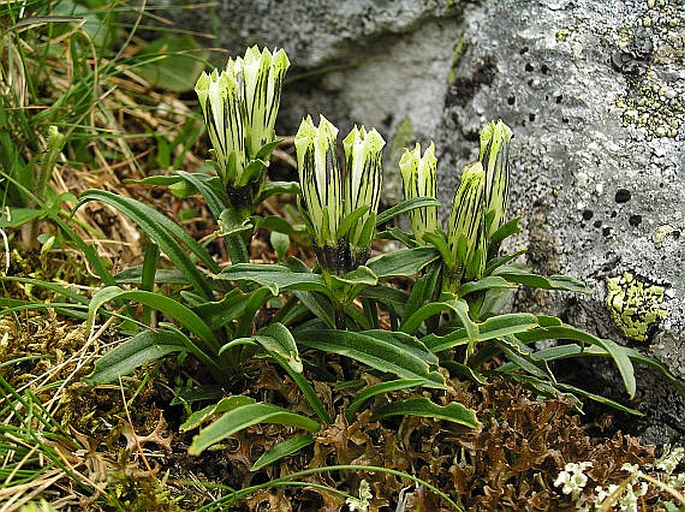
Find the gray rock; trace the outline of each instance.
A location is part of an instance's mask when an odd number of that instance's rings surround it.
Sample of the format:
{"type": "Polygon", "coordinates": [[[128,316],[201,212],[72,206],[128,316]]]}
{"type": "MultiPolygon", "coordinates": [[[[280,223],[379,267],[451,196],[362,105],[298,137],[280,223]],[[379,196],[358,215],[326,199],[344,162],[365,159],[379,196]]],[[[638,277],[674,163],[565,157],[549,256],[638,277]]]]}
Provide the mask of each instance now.
{"type": "MultiPolygon", "coordinates": [[[[553,313],[602,335],[637,347],[665,364],[685,380],[684,296],[685,202],[683,127],[685,116],[685,6],[676,0],[545,0],[533,1],[493,0],[476,5],[426,0],[321,0],[249,1],[225,0],[217,10],[220,44],[238,52],[247,42],[286,48],[294,66],[284,99],[279,131],[293,134],[302,115],[323,113],[345,133],[354,122],[376,127],[396,149],[387,160],[397,160],[397,147],[435,140],[439,152],[440,199],[449,206],[462,167],[476,158],[478,133],[484,122],[501,117],[515,132],[510,158],[513,177],[512,212],[524,214],[524,233],[516,244],[529,247],[528,263],[541,273],[565,273],[586,280],[593,293],[586,297],[521,292],[518,297],[520,307],[553,313]],[[619,306],[630,300],[640,306],[632,316],[607,306],[608,283],[616,283],[611,295],[619,306]]],[[[684,407],[665,382],[641,371],[640,407],[649,414],[639,425],[650,441],[660,442],[685,433],[684,407]]],[[[399,195],[397,172],[387,165],[386,199],[392,203],[399,195]]]]}

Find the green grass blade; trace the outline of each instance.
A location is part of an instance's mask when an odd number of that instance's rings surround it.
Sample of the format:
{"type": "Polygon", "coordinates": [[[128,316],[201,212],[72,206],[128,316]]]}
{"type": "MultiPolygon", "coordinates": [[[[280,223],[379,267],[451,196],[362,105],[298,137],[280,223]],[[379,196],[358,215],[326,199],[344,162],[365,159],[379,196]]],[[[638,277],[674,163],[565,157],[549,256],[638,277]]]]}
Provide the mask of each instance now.
{"type": "Polygon", "coordinates": [[[104,284],[108,286],[116,284],[114,278],[108,270],[100,257],[91,245],[86,243],[60,216],[58,211],[47,206],[45,202],[34,194],[15,179],[4,172],[0,171],[0,175],[6,179],[27,195],[29,199],[45,211],[47,217],[57,224],[64,233],[68,239],[72,240],[80,249],[96,274],[101,278],[104,284]]]}

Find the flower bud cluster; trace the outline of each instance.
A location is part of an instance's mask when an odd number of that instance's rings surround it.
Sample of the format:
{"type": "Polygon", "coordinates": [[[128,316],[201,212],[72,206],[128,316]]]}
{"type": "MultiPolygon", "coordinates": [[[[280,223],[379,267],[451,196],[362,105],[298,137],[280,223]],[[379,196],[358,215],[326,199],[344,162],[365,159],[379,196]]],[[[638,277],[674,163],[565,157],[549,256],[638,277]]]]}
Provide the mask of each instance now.
{"type": "Polygon", "coordinates": [[[375,226],[375,220],[379,204],[382,181],[382,150],[386,142],[375,129],[367,130],[355,126],[343,141],[345,166],[339,165],[336,155],[336,148],[338,129],[321,115],[318,128],[309,116],[303,120],[295,137],[295,143],[302,196],[302,209],[310,229],[319,261],[325,269],[338,273],[347,272],[366,262],[370,253],[370,246],[375,226]]]}
{"type": "Polygon", "coordinates": [[[280,103],[283,79],[290,64],[287,56],[282,49],[272,54],[267,48],[261,51],[255,46],[248,49],[243,57],[230,58],[224,70],[213,70],[210,74],[203,72],[195,87],[216,160],[215,165],[222,184],[231,196],[238,197],[242,194],[231,194],[231,190],[239,190],[251,183],[260,183],[275,140],[274,126],[280,103]]]}

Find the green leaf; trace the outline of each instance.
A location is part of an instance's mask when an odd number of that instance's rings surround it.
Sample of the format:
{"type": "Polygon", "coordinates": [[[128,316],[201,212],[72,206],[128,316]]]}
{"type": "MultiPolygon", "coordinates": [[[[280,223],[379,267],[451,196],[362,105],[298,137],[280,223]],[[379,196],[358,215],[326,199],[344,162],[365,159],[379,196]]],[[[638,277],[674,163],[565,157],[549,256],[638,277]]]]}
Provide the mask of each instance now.
{"type": "Polygon", "coordinates": [[[503,240],[522,231],[518,225],[521,219],[521,216],[517,216],[504,224],[495,231],[490,238],[490,245],[499,245],[503,240]]]}
{"type": "Polygon", "coordinates": [[[292,454],[309,445],[313,444],[314,439],[311,435],[305,434],[278,443],[262,454],[249,470],[252,472],[258,471],[270,465],[287,456],[292,454]]]}
{"type": "Polygon", "coordinates": [[[407,333],[416,333],[424,321],[444,311],[451,311],[455,313],[465,329],[466,333],[471,341],[476,341],[478,336],[478,326],[470,318],[468,314],[468,304],[462,299],[457,299],[438,302],[432,302],[425,305],[420,308],[412,315],[401,324],[400,331],[407,333]]]}
{"type": "Polygon", "coordinates": [[[262,287],[252,292],[249,296],[235,330],[237,336],[248,336],[253,330],[253,326],[258,312],[267,302],[271,298],[272,292],[268,287],[262,287]]]}
{"type": "Polygon", "coordinates": [[[270,353],[276,354],[284,360],[285,360],[292,370],[298,373],[302,373],[303,368],[296,343],[290,331],[283,325],[277,322],[269,325],[259,331],[252,338],[270,353]]]}
{"type": "Polygon", "coordinates": [[[14,229],[38,219],[45,217],[47,215],[44,209],[40,209],[13,207],[8,207],[10,221],[4,211],[0,215],[0,228],[7,229],[5,228],[14,229]]]}
{"type": "Polygon", "coordinates": [[[173,299],[152,292],[137,290],[125,291],[116,286],[109,286],[98,291],[90,301],[87,328],[91,331],[97,311],[106,303],[115,300],[124,300],[135,301],[157,310],[174,319],[193,333],[203,342],[204,348],[202,353],[194,353],[205,362],[209,361],[213,367],[217,364],[211,359],[211,354],[217,354],[219,349],[219,343],[211,329],[191,310],[173,299]]]}
{"type": "Polygon", "coordinates": [[[583,282],[569,276],[559,275],[554,275],[546,277],[531,273],[526,270],[507,266],[509,267],[502,267],[495,273],[510,282],[522,284],[536,288],[554,290],[560,290],[586,294],[589,293],[583,282]]]}
{"type": "Polygon", "coordinates": [[[190,455],[198,455],[211,446],[255,424],[265,423],[296,427],[312,432],[317,432],[320,428],[320,423],[277,406],[260,402],[239,406],[227,412],[195,436],[188,451],[190,455]]]}
{"type": "Polygon", "coordinates": [[[92,386],[116,381],[120,376],[128,375],[141,366],[161,358],[171,353],[185,351],[186,348],[183,337],[172,331],[162,330],[158,331],[144,331],[116,347],[97,360],[92,374],[83,380],[92,386]]]}
{"type": "Polygon", "coordinates": [[[205,264],[210,271],[219,272],[219,267],[206,250],[181,228],[165,216],[148,206],[134,199],[101,190],[91,190],[85,192],[81,197],[75,211],[86,202],[93,200],[101,201],[113,207],[134,221],[151,239],[155,241],[176,267],[182,270],[196,289],[208,298],[213,298],[212,291],[207,282],[206,277],[199,271],[195,262],[190,259],[177,240],[183,244],[205,264]]]}
{"type": "Polygon", "coordinates": [[[291,365],[277,354],[272,352],[270,355],[288,374],[300,389],[312,409],[320,419],[324,425],[330,425],[332,421],[324,404],[317,394],[310,382],[306,379],[302,373],[294,371],[291,365]]]}
{"type": "Polygon", "coordinates": [[[218,280],[239,281],[250,281],[269,288],[272,294],[276,296],[283,290],[317,291],[330,296],[329,290],[325,285],[321,275],[312,273],[294,272],[281,265],[240,263],[229,267],[219,274],[213,274],[213,278],[218,280]]]}
{"type": "Polygon", "coordinates": [[[390,240],[398,241],[406,246],[406,247],[411,248],[417,247],[417,243],[413,237],[413,236],[396,228],[391,228],[377,233],[376,236],[377,239],[390,240]]]}
{"type": "Polygon", "coordinates": [[[331,281],[339,286],[360,285],[365,287],[377,285],[378,278],[374,272],[370,270],[367,266],[361,265],[354,270],[341,275],[330,274],[331,281]]]}
{"type": "Polygon", "coordinates": [[[39,287],[61,295],[65,297],[73,300],[81,304],[89,304],[90,300],[86,297],[78,293],[73,290],[52,282],[45,281],[33,278],[0,275],[0,282],[6,281],[9,282],[13,282],[30,285],[32,287],[39,287]]]}
{"type": "Polygon", "coordinates": [[[125,179],[122,181],[126,184],[136,184],[146,186],[170,186],[178,183],[184,180],[180,176],[158,175],[153,176],[149,176],[141,179],[125,179]]]}
{"type": "Polygon", "coordinates": [[[348,331],[325,329],[312,329],[294,333],[297,342],[308,347],[349,357],[368,365],[382,372],[393,373],[404,379],[423,379],[426,387],[445,388],[446,384],[441,374],[436,370],[438,362],[436,357],[420,342],[416,338],[403,333],[375,330],[356,333],[348,331]]]}
{"type": "Polygon", "coordinates": [[[411,199],[405,200],[382,212],[376,217],[376,227],[386,223],[393,218],[397,216],[408,212],[415,209],[420,208],[435,206],[439,207],[441,204],[437,199],[430,197],[416,197],[411,199]]]}
{"type": "Polygon", "coordinates": [[[447,235],[442,231],[435,232],[428,232],[423,234],[423,240],[433,245],[437,249],[444,264],[451,267],[455,262],[447,241],[447,235]]]}
{"type": "Polygon", "coordinates": [[[189,417],[179,428],[182,433],[197,428],[216,414],[228,412],[242,406],[256,403],[255,399],[245,396],[237,395],[235,396],[225,397],[215,404],[206,407],[191,414],[189,417]]]}
{"type": "Polygon", "coordinates": [[[533,356],[533,350],[516,338],[512,336],[495,339],[495,344],[504,352],[508,359],[514,363],[517,367],[538,378],[556,383],[556,379],[547,365],[546,361],[535,359],[533,356]]]}
{"type": "Polygon", "coordinates": [[[268,181],[266,181],[261,188],[260,193],[255,203],[258,204],[262,202],[269,197],[279,194],[284,194],[299,195],[300,191],[300,187],[298,182],[268,181]]]}
{"type": "Polygon", "coordinates": [[[248,185],[252,181],[258,179],[258,175],[259,175],[268,167],[269,163],[259,158],[254,158],[256,159],[251,160],[244,169],[237,183],[237,187],[244,187],[248,185]]]}
{"type": "Polygon", "coordinates": [[[293,293],[307,309],[313,313],[318,318],[324,322],[329,328],[336,328],[335,317],[335,311],[331,300],[326,296],[316,292],[298,291],[294,291],[293,293]]]}
{"type": "Polygon", "coordinates": [[[493,289],[505,289],[510,288],[514,289],[518,287],[502,277],[498,276],[489,276],[475,281],[471,281],[461,286],[456,294],[460,297],[463,297],[469,294],[493,289]]]}
{"type": "Polygon", "coordinates": [[[269,238],[270,243],[276,253],[278,260],[281,261],[285,259],[290,248],[291,243],[289,235],[277,232],[278,231],[272,231],[269,238]]]}
{"type": "Polygon", "coordinates": [[[667,367],[655,359],[641,354],[637,350],[627,347],[623,347],[625,352],[631,360],[648,366],[655,370],[669,380],[672,385],[674,385],[681,396],[685,397],[685,388],[678,378],[671,373],[667,367]]]}
{"type": "Polygon", "coordinates": [[[380,255],[369,260],[366,265],[379,279],[391,277],[410,277],[418,273],[427,265],[439,257],[439,253],[433,248],[424,246],[410,249],[404,249],[380,255]]]}
{"type": "Polygon", "coordinates": [[[413,387],[417,387],[423,385],[425,381],[420,379],[399,379],[380,383],[367,387],[360,392],[347,408],[345,416],[348,423],[352,423],[357,412],[367,401],[376,396],[382,394],[401,390],[413,387]]]}
{"type": "MultiPolygon", "coordinates": [[[[216,330],[225,326],[234,320],[242,317],[249,297],[240,290],[236,288],[225,294],[222,300],[206,302],[195,306],[195,311],[212,330],[216,330]]],[[[187,301],[187,295],[184,296],[187,301]]]]}
{"type": "Polygon", "coordinates": [[[222,213],[228,206],[229,201],[226,192],[221,188],[220,179],[216,176],[212,176],[200,173],[190,173],[178,170],[176,173],[201,193],[215,220],[219,219],[222,213]]]}
{"type": "Polygon", "coordinates": [[[528,249],[522,249],[510,254],[488,260],[484,274],[484,275],[488,276],[492,274],[496,269],[512,261],[521,255],[526,253],[528,249]]]}
{"type": "Polygon", "coordinates": [[[467,365],[451,360],[446,360],[441,362],[442,366],[452,373],[460,376],[473,382],[483,385],[487,384],[487,381],[483,375],[467,365]]]}
{"type": "Polygon", "coordinates": [[[378,409],[373,415],[372,420],[378,420],[393,416],[418,416],[444,420],[456,423],[469,428],[477,429],[483,425],[477,420],[476,412],[457,402],[453,402],[444,407],[436,404],[424,397],[418,397],[402,401],[394,402],[378,409]]]}
{"type": "MultiPolygon", "coordinates": [[[[488,319],[484,322],[478,324],[478,334],[475,341],[480,342],[529,331],[539,326],[538,319],[535,315],[523,313],[515,313],[495,316],[488,319]]],[[[435,353],[468,343],[469,339],[467,332],[463,327],[445,336],[437,336],[431,333],[420,340],[431,350],[435,353]]]]}
{"type": "Polygon", "coordinates": [[[552,325],[552,321],[553,317],[540,317],[540,322],[543,327],[515,335],[527,344],[543,340],[564,339],[574,340],[598,346],[605,350],[611,357],[620,373],[627,392],[632,400],[636,391],[636,384],[634,370],[626,349],[611,340],[599,338],[585,331],[565,325],[552,325]],[[549,325],[543,325],[544,322],[549,325]]]}
{"type": "Polygon", "coordinates": [[[356,227],[360,219],[369,211],[370,207],[369,204],[365,206],[361,206],[355,210],[351,212],[343,218],[338,227],[336,236],[338,239],[346,237],[351,228],[356,227]]]}
{"type": "Polygon", "coordinates": [[[229,207],[224,209],[220,214],[217,220],[222,238],[223,237],[242,237],[251,234],[254,228],[249,219],[245,219],[237,212],[233,208],[229,207]]]}
{"type": "Polygon", "coordinates": [[[595,394],[574,386],[563,383],[556,383],[554,386],[562,391],[570,392],[570,393],[588,398],[601,404],[615,409],[625,413],[637,416],[644,416],[644,413],[632,408],[623,405],[615,401],[601,395],[595,394]]]}
{"type": "MultiPolygon", "coordinates": [[[[188,280],[185,274],[179,270],[174,268],[172,269],[156,269],[154,280],[155,283],[160,284],[188,285],[188,280]]],[[[137,265],[139,266],[130,267],[113,276],[118,285],[125,284],[136,284],[141,282],[142,272],[142,265],[137,265]]]]}

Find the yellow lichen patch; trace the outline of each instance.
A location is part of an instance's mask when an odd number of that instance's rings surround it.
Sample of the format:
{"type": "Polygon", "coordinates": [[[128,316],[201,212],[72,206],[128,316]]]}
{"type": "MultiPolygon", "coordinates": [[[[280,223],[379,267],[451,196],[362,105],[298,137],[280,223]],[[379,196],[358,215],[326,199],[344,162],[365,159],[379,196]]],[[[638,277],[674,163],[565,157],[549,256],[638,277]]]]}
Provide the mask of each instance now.
{"type": "Polygon", "coordinates": [[[680,230],[672,225],[667,224],[656,227],[654,231],[652,236],[652,240],[654,244],[657,248],[661,248],[666,239],[671,235],[675,236],[679,235],[680,230]]]}
{"type": "Polygon", "coordinates": [[[632,273],[626,273],[621,276],[608,279],[607,284],[607,306],[614,322],[619,327],[626,337],[638,341],[646,341],[650,332],[650,328],[659,321],[666,317],[666,311],[662,306],[665,288],[640,281],[632,273]]]}

